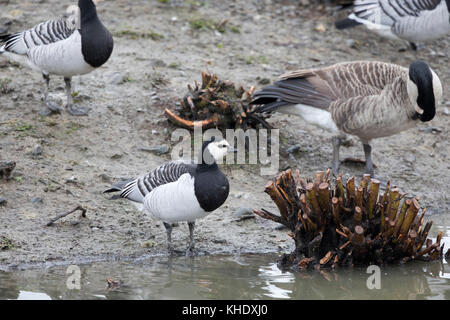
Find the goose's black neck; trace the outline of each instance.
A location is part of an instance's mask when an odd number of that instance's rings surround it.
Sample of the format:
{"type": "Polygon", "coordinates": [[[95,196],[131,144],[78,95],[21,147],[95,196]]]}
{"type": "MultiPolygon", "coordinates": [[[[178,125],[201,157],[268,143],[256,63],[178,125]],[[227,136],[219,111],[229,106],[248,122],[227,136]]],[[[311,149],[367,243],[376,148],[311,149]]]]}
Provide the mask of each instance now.
{"type": "Polygon", "coordinates": [[[199,163],[197,166],[197,171],[200,172],[216,170],[219,170],[218,164],[214,162],[213,164],[199,163]]]}
{"type": "Polygon", "coordinates": [[[81,36],[82,52],[85,62],[95,68],[97,68],[104,64],[109,58],[113,49],[113,39],[111,34],[102,24],[97,15],[96,7],[92,0],[79,0],[78,4],[80,9],[81,21],[81,27],[80,32],[81,36]]]}
{"type": "Polygon", "coordinates": [[[198,162],[194,176],[194,187],[195,195],[201,208],[207,212],[211,212],[220,207],[224,203],[228,196],[229,192],[229,184],[227,179],[218,166],[214,158],[211,154],[208,148],[208,144],[214,140],[203,143],[201,152],[198,158],[198,162]]]}
{"type": "Polygon", "coordinates": [[[96,7],[92,0],[78,0],[78,5],[80,9],[81,23],[81,28],[92,20],[94,19],[98,19],[96,8],[96,7]]]}
{"type": "Polygon", "coordinates": [[[418,106],[423,110],[422,114],[417,113],[413,116],[423,122],[426,122],[432,120],[436,114],[434,90],[433,85],[433,75],[430,68],[425,62],[419,60],[414,62],[410,66],[409,73],[409,77],[412,82],[417,86],[418,93],[417,102],[418,106]]]}

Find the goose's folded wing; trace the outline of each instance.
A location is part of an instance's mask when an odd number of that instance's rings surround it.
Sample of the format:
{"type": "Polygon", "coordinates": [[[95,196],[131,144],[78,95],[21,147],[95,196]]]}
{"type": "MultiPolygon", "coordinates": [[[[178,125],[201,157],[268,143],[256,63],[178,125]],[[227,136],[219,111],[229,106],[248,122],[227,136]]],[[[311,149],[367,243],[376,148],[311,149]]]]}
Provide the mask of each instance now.
{"type": "Polygon", "coordinates": [[[400,68],[394,65],[384,63],[365,61],[355,62],[337,64],[326,68],[299,70],[287,73],[281,76],[280,80],[269,86],[265,87],[254,94],[252,104],[259,104],[264,106],[259,107],[255,112],[268,112],[287,105],[301,104],[325,110],[328,109],[331,103],[339,99],[343,100],[352,98],[358,96],[368,96],[380,93],[386,85],[390,83],[399,76],[400,68]]]}
{"type": "Polygon", "coordinates": [[[191,162],[182,160],[178,160],[165,163],[149,172],[145,175],[141,176],[125,185],[122,190],[120,197],[129,199],[130,200],[138,202],[142,202],[146,195],[159,186],[176,181],[185,173],[192,173],[194,169],[194,164],[191,162]]]}
{"type": "Polygon", "coordinates": [[[30,29],[14,34],[0,37],[0,41],[4,43],[3,50],[22,55],[27,54],[28,50],[34,47],[51,44],[68,38],[73,33],[75,29],[73,22],[65,19],[58,19],[56,20],[51,20],[43,22],[30,29]]]}
{"type": "Polygon", "coordinates": [[[367,20],[374,24],[390,26],[401,19],[411,17],[418,17],[425,11],[431,11],[436,9],[444,0],[367,0],[356,0],[354,4],[353,15],[360,19],[367,20]]]}

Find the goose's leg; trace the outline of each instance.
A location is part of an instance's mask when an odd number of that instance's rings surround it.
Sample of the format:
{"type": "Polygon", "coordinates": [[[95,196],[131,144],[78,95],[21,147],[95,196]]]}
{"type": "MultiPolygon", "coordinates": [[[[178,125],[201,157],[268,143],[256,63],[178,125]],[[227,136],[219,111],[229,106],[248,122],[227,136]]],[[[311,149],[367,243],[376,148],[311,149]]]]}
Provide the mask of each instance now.
{"type": "Polygon", "coordinates": [[[332,138],[333,150],[333,157],[332,168],[332,172],[337,178],[337,176],[339,172],[340,165],[339,152],[341,144],[341,137],[339,136],[335,136],[332,138]]]}
{"type": "Polygon", "coordinates": [[[174,250],[172,246],[172,240],[171,236],[172,232],[172,225],[168,223],[165,222],[163,223],[166,229],[167,236],[168,248],[169,255],[172,255],[174,252],[174,250]]]}
{"type": "Polygon", "coordinates": [[[421,43],[419,43],[409,42],[411,49],[415,51],[419,51],[424,49],[426,48],[425,44],[421,43]]]}
{"type": "Polygon", "coordinates": [[[45,116],[49,115],[53,113],[60,113],[62,109],[60,106],[59,106],[54,102],[48,100],[49,89],[50,75],[46,73],[42,73],[43,77],[45,81],[46,85],[44,96],[44,102],[47,108],[47,109],[42,111],[41,114],[45,116]]]}
{"type": "Polygon", "coordinates": [[[364,153],[365,153],[366,165],[366,173],[370,174],[372,178],[373,176],[374,178],[374,172],[373,163],[371,157],[371,153],[372,149],[370,145],[367,143],[363,143],[364,153]]]}
{"type": "Polygon", "coordinates": [[[84,116],[88,114],[89,108],[83,107],[76,107],[73,105],[73,101],[71,83],[71,78],[69,77],[65,77],[64,79],[66,87],[67,103],[66,109],[71,115],[78,116],[84,116]]]}
{"type": "Polygon", "coordinates": [[[189,245],[187,249],[186,254],[188,256],[192,256],[196,254],[198,252],[195,250],[194,231],[195,225],[195,221],[193,222],[188,222],[190,236],[190,240],[189,245]]]}

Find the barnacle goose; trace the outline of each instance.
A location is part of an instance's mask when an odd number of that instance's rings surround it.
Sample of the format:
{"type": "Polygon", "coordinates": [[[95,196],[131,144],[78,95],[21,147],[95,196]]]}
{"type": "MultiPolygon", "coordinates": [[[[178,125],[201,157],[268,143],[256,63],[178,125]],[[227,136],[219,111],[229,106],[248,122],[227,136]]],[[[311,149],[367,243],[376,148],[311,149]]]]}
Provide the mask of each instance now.
{"type": "Polygon", "coordinates": [[[440,38],[444,36],[450,32],[450,0],[355,0],[352,12],[346,19],[334,23],[338,29],[342,29],[355,26],[361,24],[383,36],[393,39],[403,39],[409,41],[413,48],[417,48],[415,42],[423,42],[440,38]]]}
{"type": "Polygon", "coordinates": [[[205,141],[202,146],[202,151],[197,162],[181,160],[166,162],[148,173],[130,181],[120,182],[104,193],[121,192],[110,199],[126,198],[132,201],[143,204],[145,212],[156,219],[162,220],[167,232],[168,248],[170,255],[174,252],[171,242],[172,223],[187,221],[190,233],[190,242],[186,254],[194,254],[194,232],[195,220],[206,216],[221,206],[227,198],[229,193],[229,181],[219,168],[216,162],[222,159],[228,152],[236,152],[226,140],[216,141],[213,136],[211,140],[205,141]]]}
{"type": "Polygon", "coordinates": [[[49,83],[51,74],[63,76],[66,87],[67,103],[66,110],[73,115],[84,115],[88,114],[88,109],[83,107],[75,107],[73,103],[71,84],[71,78],[76,75],[82,75],[90,72],[104,64],[109,58],[113,49],[113,39],[111,35],[98,18],[95,3],[91,0],[78,0],[78,7],[70,5],[64,18],[43,22],[30,29],[11,35],[0,36],[0,43],[5,42],[0,48],[0,53],[11,59],[41,72],[46,83],[46,89],[44,99],[47,106],[46,114],[60,111],[60,107],[48,100],[49,83]]]}
{"type": "Polygon", "coordinates": [[[254,94],[252,104],[260,105],[254,112],[264,112],[277,111],[302,117],[306,121],[336,133],[333,139],[333,159],[332,168],[335,175],[339,169],[339,150],[341,142],[346,133],[359,137],[363,145],[366,161],[366,169],[373,177],[373,164],[371,158],[371,150],[370,141],[375,138],[390,136],[417,125],[418,121],[425,122],[434,119],[436,104],[441,99],[443,89],[438,77],[425,62],[419,60],[412,63],[408,69],[394,64],[372,61],[361,61],[340,63],[326,67],[294,71],[281,76],[280,80],[271,85],[265,87],[254,94]]]}

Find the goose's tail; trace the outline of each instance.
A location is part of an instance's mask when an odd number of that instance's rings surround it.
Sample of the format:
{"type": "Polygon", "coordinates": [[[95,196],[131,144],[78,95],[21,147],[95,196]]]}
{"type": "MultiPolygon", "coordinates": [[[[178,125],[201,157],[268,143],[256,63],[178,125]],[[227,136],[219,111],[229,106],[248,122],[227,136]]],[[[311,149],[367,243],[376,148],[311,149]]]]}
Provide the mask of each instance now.
{"type": "Polygon", "coordinates": [[[106,190],[102,193],[107,193],[120,192],[120,194],[113,195],[109,200],[113,200],[122,198],[121,193],[126,186],[131,182],[135,180],[133,179],[129,179],[127,180],[123,180],[115,184],[109,189],[106,190]]]}
{"type": "Polygon", "coordinates": [[[335,22],[335,27],[340,30],[357,26],[363,24],[355,20],[349,18],[345,18],[345,19],[335,22]]]}
{"type": "Polygon", "coordinates": [[[9,39],[11,35],[7,34],[9,35],[0,35],[0,54],[6,51],[5,46],[5,42],[9,39]]]}
{"type": "Polygon", "coordinates": [[[279,91],[279,87],[273,85],[269,85],[258,91],[253,94],[253,99],[250,104],[255,105],[260,105],[254,109],[253,113],[259,113],[270,112],[274,111],[280,107],[289,105],[290,103],[283,101],[279,91]]]}

